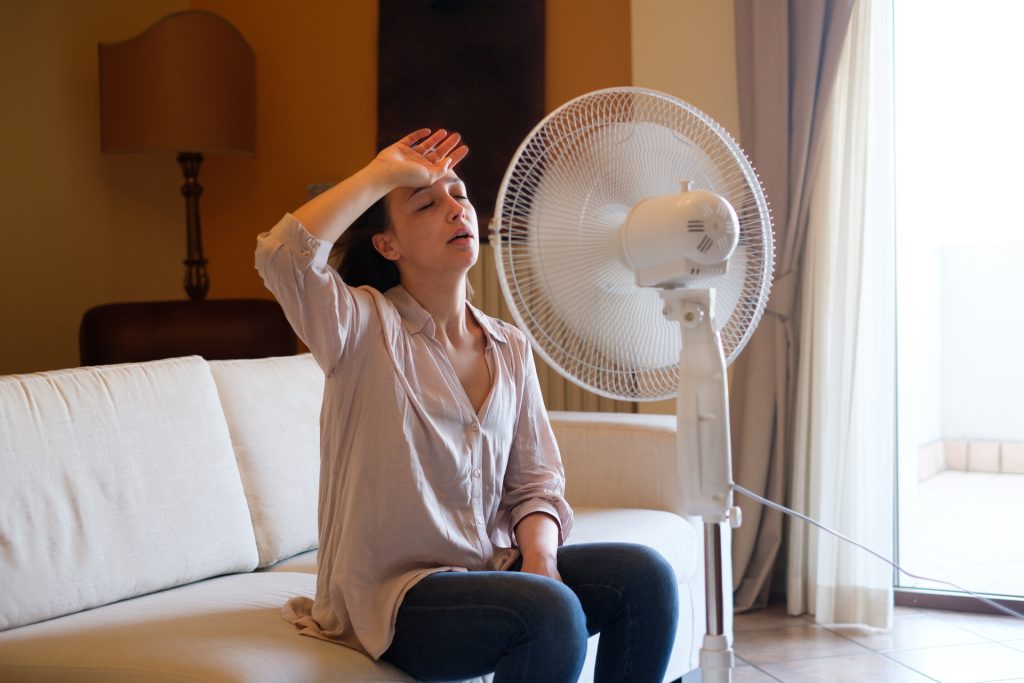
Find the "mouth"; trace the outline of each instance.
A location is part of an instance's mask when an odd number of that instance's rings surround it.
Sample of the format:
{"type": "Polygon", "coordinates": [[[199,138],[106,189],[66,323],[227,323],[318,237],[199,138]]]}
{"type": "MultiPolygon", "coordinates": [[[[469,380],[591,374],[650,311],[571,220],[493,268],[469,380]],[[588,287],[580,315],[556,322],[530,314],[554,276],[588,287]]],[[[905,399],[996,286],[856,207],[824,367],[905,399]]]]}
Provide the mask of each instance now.
{"type": "Polygon", "coordinates": [[[473,235],[471,231],[467,229],[468,230],[462,230],[451,237],[448,241],[449,244],[467,244],[473,241],[473,235]]]}

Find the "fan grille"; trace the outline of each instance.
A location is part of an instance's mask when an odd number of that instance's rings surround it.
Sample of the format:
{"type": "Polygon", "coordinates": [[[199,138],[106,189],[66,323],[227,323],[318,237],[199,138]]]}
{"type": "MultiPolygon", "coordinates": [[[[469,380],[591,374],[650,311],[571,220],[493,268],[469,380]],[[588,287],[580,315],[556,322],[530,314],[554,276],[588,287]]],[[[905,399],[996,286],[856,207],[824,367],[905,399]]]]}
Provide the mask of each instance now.
{"type": "Polygon", "coordinates": [[[726,274],[705,282],[716,290],[715,321],[729,363],[748,341],[765,307],[772,270],[771,216],[758,178],[739,146],[719,125],[691,105],[668,95],[638,88],[619,88],[594,92],[566,103],[543,120],[522,143],[506,174],[499,193],[492,239],[501,283],[512,314],[539,352],[563,377],[608,398],[643,401],[673,397],[678,390],[680,339],[678,325],[664,318],[658,289],[637,287],[633,273],[621,259],[620,229],[634,205],[650,197],[678,192],[680,180],[689,180],[692,188],[717,192],[732,204],[740,220],[739,244],[726,274]]]}

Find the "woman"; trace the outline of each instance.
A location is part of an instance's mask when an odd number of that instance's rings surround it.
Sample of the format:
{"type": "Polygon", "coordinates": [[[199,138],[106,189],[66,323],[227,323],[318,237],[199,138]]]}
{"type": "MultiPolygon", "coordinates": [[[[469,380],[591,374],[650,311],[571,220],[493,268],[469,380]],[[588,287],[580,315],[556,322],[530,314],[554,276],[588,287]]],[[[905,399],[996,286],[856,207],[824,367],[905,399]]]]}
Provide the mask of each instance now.
{"type": "Polygon", "coordinates": [[[258,239],[256,267],[327,377],[321,419],[318,580],[315,600],[295,597],[282,612],[306,634],[344,644],[392,663],[420,680],[458,680],[495,672],[495,681],[566,682],[578,680],[589,635],[601,631],[596,680],[662,682],[677,624],[676,578],[661,556],[641,545],[601,544],[560,547],[573,526],[558,449],[544,408],[529,346],[522,333],[467,303],[468,273],[479,254],[477,215],[454,168],[469,153],[457,134],[420,129],[385,149],[365,168],[295,211],[258,239]],[[326,264],[334,242],[344,252],[337,272],[326,264]]]}

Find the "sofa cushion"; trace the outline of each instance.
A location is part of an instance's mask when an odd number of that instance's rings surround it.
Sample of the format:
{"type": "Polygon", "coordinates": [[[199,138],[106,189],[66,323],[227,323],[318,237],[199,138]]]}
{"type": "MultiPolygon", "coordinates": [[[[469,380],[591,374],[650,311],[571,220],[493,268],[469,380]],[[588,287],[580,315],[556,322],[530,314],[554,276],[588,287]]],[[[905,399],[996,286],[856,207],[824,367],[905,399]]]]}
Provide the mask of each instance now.
{"type": "Polygon", "coordinates": [[[300,635],[280,614],[280,606],[293,595],[313,595],[316,577],[308,574],[283,572],[225,576],[50,621],[0,633],[0,680],[27,683],[41,681],[116,683],[187,681],[270,683],[308,683],[316,681],[410,682],[414,680],[386,662],[375,662],[363,654],[343,646],[300,635]]]}
{"type": "Polygon", "coordinates": [[[225,573],[251,570],[256,565],[256,549],[251,524],[220,403],[207,363],[199,357],[153,362],[0,377],[0,589],[0,630],[53,617],[225,573]]]}
{"type": "Polygon", "coordinates": [[[319,462],[319,417],[324,385],[323,373],[309,354],[298,356],[249,360],[215,361],[210,364],[223,407],[250,511],[261,568],[317,546],[317,517],[319,462]]]}
{"type": "Polygon", "coordinates": [[[663,510],[680,514],[684,511],[677,450],[676,417],[667,415],[619,413],[596,413],[553,411],[548,415],[561,452],[566,476],[566,496],[572,505],[663,510]]]}

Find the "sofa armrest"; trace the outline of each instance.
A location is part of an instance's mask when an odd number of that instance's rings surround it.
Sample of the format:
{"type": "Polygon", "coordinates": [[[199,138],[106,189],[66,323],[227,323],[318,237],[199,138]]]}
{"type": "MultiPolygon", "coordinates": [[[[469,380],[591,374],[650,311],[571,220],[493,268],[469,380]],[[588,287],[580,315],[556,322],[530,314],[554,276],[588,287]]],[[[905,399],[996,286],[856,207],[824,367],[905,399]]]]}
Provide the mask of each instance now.
{"type": "Polygon", "coordinates": [[[683,496],[676,452],[676,416],[615,413],[550,411],[549,417],[558,442],[566,474],[567,485],[566,496],[571,505],[581,507],[611,507],[657,509],[683,515],[683,496]]]}

